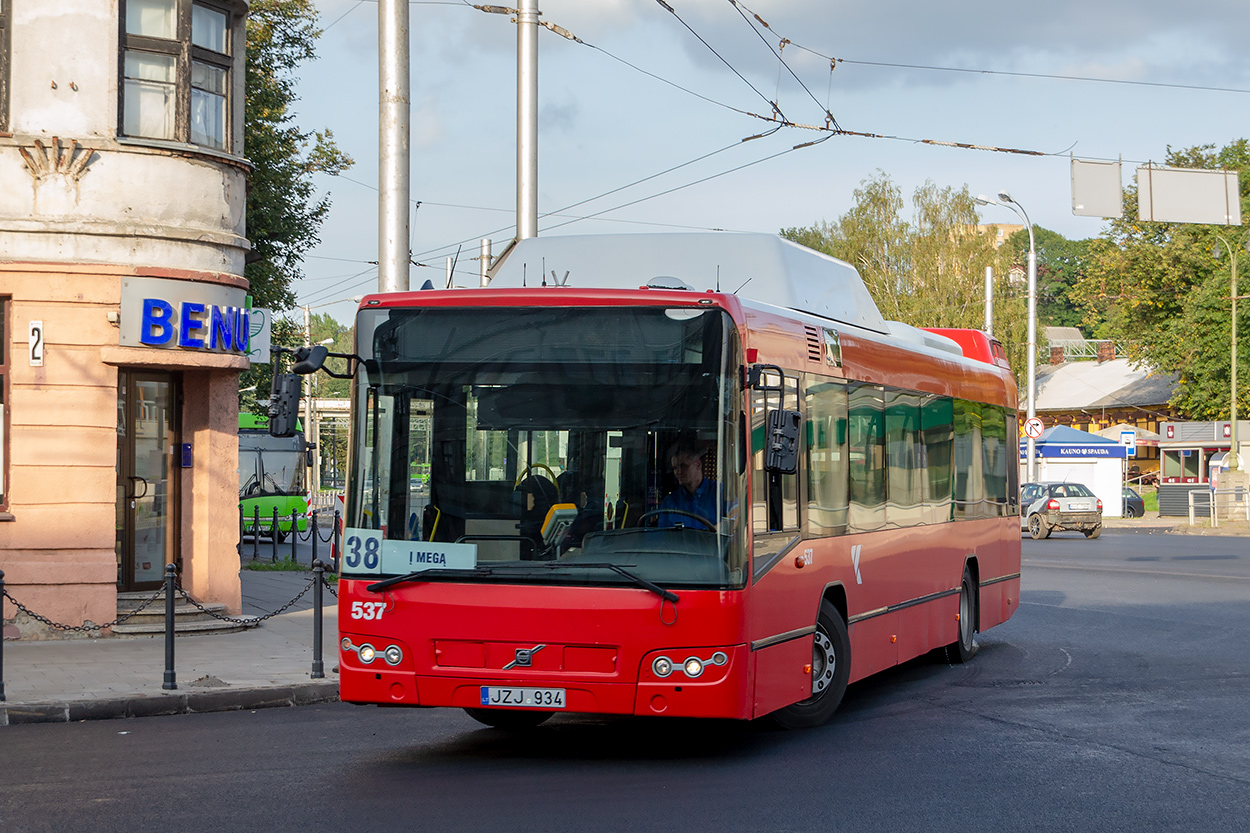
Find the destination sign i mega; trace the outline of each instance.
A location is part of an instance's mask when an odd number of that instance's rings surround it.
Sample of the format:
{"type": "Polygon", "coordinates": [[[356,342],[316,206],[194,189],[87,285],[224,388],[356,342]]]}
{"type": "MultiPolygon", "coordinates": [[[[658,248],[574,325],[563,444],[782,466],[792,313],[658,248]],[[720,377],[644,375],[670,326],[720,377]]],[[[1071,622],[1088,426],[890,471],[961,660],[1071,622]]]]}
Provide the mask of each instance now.
{"type": "Polygon", "coordinates": [[[476,566],[477,548],[475,544],[383,539],[381,530],[349,528],[343,532],[342,568],[344,573],[383,575],[403,574],[433,569],[472,569],[476,566]]]}

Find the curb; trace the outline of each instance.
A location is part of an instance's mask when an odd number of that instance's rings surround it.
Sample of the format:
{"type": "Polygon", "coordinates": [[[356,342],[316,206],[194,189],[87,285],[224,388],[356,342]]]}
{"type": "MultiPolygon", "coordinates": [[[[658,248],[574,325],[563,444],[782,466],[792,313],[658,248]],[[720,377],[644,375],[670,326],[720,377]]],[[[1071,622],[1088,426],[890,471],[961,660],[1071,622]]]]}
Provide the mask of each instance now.
{"type": "Polygon", "coordinates": [[[146,697],[135,697],[104,700],[76,701],[6,705],[0,702],[0,726],[25,724],[126,718],[299,706],[339,701],[338,681],[333,680],[284,686],[248,688],[203,692],[172,693],[146,697]]]}

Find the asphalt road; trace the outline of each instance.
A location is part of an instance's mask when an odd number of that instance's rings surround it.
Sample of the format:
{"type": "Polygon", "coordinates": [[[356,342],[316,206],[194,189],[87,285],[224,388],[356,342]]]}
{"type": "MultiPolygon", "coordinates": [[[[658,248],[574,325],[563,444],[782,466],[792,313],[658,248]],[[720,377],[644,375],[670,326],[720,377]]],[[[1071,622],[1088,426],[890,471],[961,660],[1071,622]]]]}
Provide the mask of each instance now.
{"type": "Polygon", "coordinates": [[[1250,817],[1250,651],[1250,550],[1245,539],[1154,535],[1115,531],[1094,542],[1077,535],[1026,542],[1022,608],[1011,621],[980,636],[980,653],[966,666],[921,660],[853,686],[833,722],[817,730],[787,733],[759,725],[563,716],[526,735],[482,728],[459,712],[328,706],[81,723],[12,726],[0,729],[0,832],[190,830],[237,831],[673,831],[981,831],[1245,831],[1250,817]]]}

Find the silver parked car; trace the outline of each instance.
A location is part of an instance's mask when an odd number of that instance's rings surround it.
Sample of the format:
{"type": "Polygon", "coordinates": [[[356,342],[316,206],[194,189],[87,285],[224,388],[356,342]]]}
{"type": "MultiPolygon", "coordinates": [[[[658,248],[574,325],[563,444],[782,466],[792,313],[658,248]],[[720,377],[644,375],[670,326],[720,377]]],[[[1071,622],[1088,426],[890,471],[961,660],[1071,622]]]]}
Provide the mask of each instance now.
{"type": "Polygon", "coordinates": [[[1060,482],[1025,483],[1021,490],[1021,527],[1028,530],[1033,539],[1044,539],[1054,530],[1069,530],[1082,532],[1087,538],[1097,538],[1101,535],[1103,503],[1089,488],[1080,483],[1060,482]]]}

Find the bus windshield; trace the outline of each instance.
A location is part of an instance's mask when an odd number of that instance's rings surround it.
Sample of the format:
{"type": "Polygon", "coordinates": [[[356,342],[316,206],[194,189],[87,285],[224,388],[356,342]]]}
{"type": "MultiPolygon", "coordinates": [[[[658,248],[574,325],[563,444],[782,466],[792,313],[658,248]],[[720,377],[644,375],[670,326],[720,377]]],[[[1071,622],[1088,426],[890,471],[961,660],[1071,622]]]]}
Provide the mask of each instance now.
{"type": "Polygon", "coordinates": [[[427,567],[429,580],[596,585],[651,583],[667,588],[731,588],[745,584],[746,545],[737,510],[744,501],[746,459],[743,436],[741,347],[733,321],[719,308],[606,307],[406,308],[363,310],[357,320],[357,351],[364,361],[355,381],[353,443],[342,566],[343,575],[396,576],[427,567]]]}
{"type": "Polygon", "coordinates": [[[274,496],[304,495],[305,446],[302,433],[289,438],[271,437],[266,430],[239,428],[239,449],[240,499],[274,496]]]}

